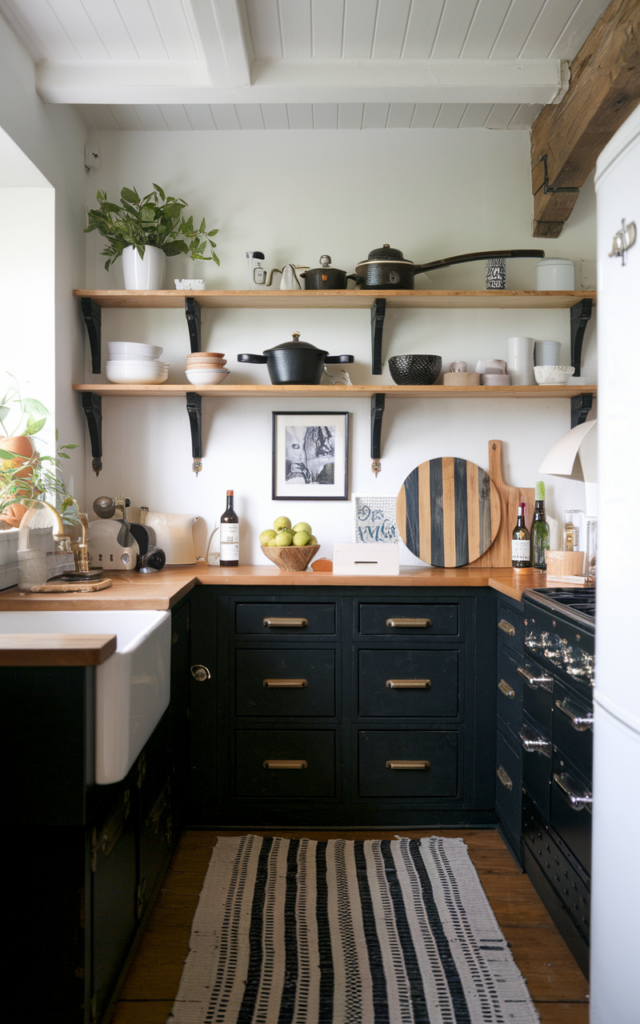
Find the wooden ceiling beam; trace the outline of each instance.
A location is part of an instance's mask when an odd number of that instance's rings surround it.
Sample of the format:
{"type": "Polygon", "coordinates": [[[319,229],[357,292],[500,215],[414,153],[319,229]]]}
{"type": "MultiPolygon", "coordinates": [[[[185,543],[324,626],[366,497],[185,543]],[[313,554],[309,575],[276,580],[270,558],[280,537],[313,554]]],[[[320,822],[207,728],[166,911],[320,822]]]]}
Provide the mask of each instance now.
{"type": "Polygon", "coordinates": [[[580,188],[594,167],[599,154],[640,101],[640,0],[612,0],[571,64],[571,79],[568,91],[558,104],[546,106],[533,124],[531,138],[531,159],[534,208],[533,237],[559,238],[577,200],[578,192],[545,192],[545,155],[548,172],[548,185],[557,188],[580,188]]]}

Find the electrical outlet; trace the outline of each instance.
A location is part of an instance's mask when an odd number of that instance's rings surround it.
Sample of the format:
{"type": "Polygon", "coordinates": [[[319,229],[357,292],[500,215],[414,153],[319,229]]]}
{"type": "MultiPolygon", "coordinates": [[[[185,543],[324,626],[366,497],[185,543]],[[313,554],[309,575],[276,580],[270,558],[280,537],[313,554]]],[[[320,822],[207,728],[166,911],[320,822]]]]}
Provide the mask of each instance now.
{"type": "Polygon", "coordinates": [[[100,165],[100,155],[98,147],[94,144],[89,143],[84,146],[84,159],[85,169],[88,171],[92,169],[98,169],[100,165]]]}

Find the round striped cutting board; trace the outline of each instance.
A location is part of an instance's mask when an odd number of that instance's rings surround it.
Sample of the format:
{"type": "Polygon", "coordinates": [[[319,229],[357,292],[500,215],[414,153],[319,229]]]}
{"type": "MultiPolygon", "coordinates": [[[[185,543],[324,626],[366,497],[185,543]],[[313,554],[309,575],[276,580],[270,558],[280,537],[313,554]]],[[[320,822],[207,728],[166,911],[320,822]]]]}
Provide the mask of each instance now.
{"type": "Polygon", "coordinates": [[[455,567],[469,564],[478,558],[490,547],[498,532],[501,517],[500,496],[488,473],[475,464],[462,459],[447,457],[430,460],[417,466],[405,480],[397,498],[396,511],[397,527],[401,537],[411,552],[423,561],[438,567],[455,567]]]}

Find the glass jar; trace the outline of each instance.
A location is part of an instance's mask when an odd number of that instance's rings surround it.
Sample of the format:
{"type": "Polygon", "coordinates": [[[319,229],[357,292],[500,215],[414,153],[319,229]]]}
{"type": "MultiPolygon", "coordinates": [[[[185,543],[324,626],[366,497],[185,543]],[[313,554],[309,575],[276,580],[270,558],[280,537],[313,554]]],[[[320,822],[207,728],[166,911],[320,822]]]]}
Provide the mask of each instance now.
{"type": "Polygon", "coordinates": [[[563,551],[580,551],[580,531],[579,526],[580,522],[580,518],[583,514],[582,510],[565,510],[563,514],[563,520],[564,524],[563,531],[563,551]]]}

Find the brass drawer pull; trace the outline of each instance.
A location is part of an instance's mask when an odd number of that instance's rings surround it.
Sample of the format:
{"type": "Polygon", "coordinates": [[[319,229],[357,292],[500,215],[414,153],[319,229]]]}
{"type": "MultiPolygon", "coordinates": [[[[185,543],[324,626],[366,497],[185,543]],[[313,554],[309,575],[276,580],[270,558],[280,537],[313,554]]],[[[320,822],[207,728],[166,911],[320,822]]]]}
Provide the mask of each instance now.
{"type": "Polygon", "coordinates": [[[501,619],[498,624],[498,628],[503,631],[508,635],[512,637],[516,635],[516,630],[514,626],[505,619],[501,619]]]}
{"type": "Polygon", "coordinates": [[[394,770],[429,770],[431,766],[429,761],[415,760],[404,760],[394,761],[390,760],[386,762],[386,768],[394,770]]]}
{"type": "Polygon", "coordinates": [[[386,688],[409,689],[431,689],[431,681],[428,679],[388,679],[386,682],[386,688]]]}
{"type": "Polygon", "coordinates": [[[280,627],[303,628],[309,625],[308,619],[304,618],[274,617],[265,617],[263,620],[263,626],[268,627],[280,627]]]}
{"type": "Polygon", "coordinates": [[[502,785],[510,791],[513,789],[513,785],[512,781],[510,777],[501,764],[496,773],[498,778],[502,785]]]}
{"type": "Polygon", "coordinates": [[[515,699],[515,692],[513,688],[503,679],[501,679],[498,685],[498,689],[508,698],[511,699],[515,699]]]}
{"type": "Polygon", "coordinates": [[[427,618],[402,618],[394,617],[386,620],[386,626],[390,628],[426,628],[432,626],[432,621],[427,618]]]}
{"type": "Polygon", "coordinates": [[[309,685],[306,679],[263,679],[263,686],[267,688],[305,688],[309,685]]]}
{"type": "Polygon", "coordinates": [[[272,769],[306,769],[308,766],[306,760],[265,760],[263,763],[263,768],[272,769]]]}

